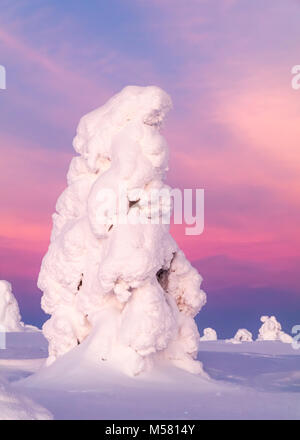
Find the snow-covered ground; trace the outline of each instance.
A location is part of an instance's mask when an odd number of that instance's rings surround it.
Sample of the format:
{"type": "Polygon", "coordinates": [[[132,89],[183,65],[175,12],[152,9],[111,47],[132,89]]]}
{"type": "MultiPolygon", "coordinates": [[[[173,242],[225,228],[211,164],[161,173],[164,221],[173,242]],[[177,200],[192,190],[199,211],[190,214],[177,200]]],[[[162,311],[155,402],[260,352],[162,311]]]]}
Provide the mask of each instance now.
{"type": "Polygon", "coordinates": [[[0,389],[0,418],[46,418],[50,416],[42,407],[52,413],[55,419],[232,419],[240,418],[300,419],[300,350],[294,350],[290,345],[275,341],[245,342],[237,345],[227,344],[223,341],[203,341],[200,345],[199,357],[211,379],[207,380],[202,377],[196,376],[163,362],[148,374],[143,374],[133,378],[126,376],[108,363],[99,359],[99,365],[89,359],[86,347],[82,344],[56,361],[53,365],[39,371],[47,356],[47,343],[41,333],[12,333],[7,335],[7,349],[0,351],[0,382],[5,383],[12,396],[18,396],[17,410],[9,412],[10,400],[4,399],[0,389]],[[34,406],[33,401],[40,406],[34,406]],[[20,411],[21,407],[27,411],[20,411]]]}

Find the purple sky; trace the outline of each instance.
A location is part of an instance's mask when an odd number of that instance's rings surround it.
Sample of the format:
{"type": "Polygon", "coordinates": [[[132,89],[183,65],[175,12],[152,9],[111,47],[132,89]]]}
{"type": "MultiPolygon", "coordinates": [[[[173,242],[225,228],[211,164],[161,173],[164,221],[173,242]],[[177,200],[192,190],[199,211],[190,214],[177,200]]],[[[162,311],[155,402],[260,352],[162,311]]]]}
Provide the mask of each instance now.
{"type": "Polygon", "coordinates": [[[127,0],[96,1],[2,0],[0,22],[0,62],[7,70],[7,90],[0,90],[0,144],[1,148],[0,179],[1,212],[0,223],[0,278],[11,280],[26,322],[42,323],[45,317],[40,310],[40,293],[35,285],[42,257],[47,250],[55,201],[65,186],[68,164],[73,154],[72,141],[79,118],[128,84],[161,86],[172,96],[174,107],[164,130],[171,152],[169,183],[178,188],[205,188],[205,232],[197,237],[184,235],[184,226],[172,227],[172,234],[203,276],[209,303],[199,316],[200,328],[210,324],[225,337],[242,325],[257,332],[260,314],[276,314],[287,331],[300,322],[299,266],[300,262],[300,153],[300,92],[291,88],[291,67],[300,63],[300,2],[295,0],[127,0]]]}

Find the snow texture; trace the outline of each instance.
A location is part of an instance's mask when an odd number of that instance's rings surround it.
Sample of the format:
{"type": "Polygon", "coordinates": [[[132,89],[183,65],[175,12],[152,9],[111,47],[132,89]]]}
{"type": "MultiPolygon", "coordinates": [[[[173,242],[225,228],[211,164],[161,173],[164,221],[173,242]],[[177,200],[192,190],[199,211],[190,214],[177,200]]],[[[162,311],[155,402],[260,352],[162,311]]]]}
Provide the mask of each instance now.
{"type": "Polygon", "coordinates": [[[50,420],[53,418],[50,412],[44,408],[34,402],[29,398],[13,391],[9,385],[3,381],[0,381],[0,420],[50,420]]]}
{"type": "Polygon", "coordinates": [[[148,419],[153,420],[254,419],[300,419],[299,395],[300,377],[299,364],[300,350],[294,350],[291,344],[283,344],[279,341],[265,341],[237,344],[226,344],[221,340],[200,342],[198,355],[211,379],[207,380],[200,375],[193,375],[175,367],[165,360],[161,360],[152,370],[133,378],[123,374],[110,366],[108,361],[97,364],[82,353],[87,340],[46,368],[40,368],[45,360],[47,344],[42,333],[28,333],[21,332],[8,334],[8,348],[0,353],[0,377],[10,382],[11,388],[28,397],[49,410],[55,419],[92,419],[117,420],[148,419]],[[5,359],[1,358],[5,354],[5,359]]]}
{"type": "Polygon", "coordinates": [[[262,325],[259,330],[258,341],[264,341],[262,340],[269,341],[280,341],[284,343],[293,343],[293,338],[289,335],[283,332],[282,329],[281,324],[277,321],[275,316],[267,317],[269,316],[262,316],[260,319],[263,324],[262,325]]]}
{"type": "Polygon", "coordinates": [[[203,331],[204,334],[203,335],[200,339],[202,341],[216,341],[217,339],[217,334],[215,330],[211,328],[205,328],[203,331]]]}
{"type": "Polygon", "coordinates": [[[226,342],[230,342],[235,344],[245,342],[251,342],[253,341],[252,337],[252,333],[246,329],[239,329],[235,335],[234,338],[232,338],[228,340],[226,340],[226,342]]]}
{"type": "MultiPolygon", "coordinates": [[[[72,159],[67,176],[68,186],[58,198],[49,248],[43,260],[37,285],[43,291],[42,309],[52,317],[44,324],[43,331],[49,342],[49,352],[48,365],[87,339],[95,349],[95,360],[111,360],[118,367],[132,376],[151,368],[158,358],[167,359],[182,368],[195,373],[202,373],[202,364],[196,360],[200,338],[194,318],[206,302],[206,296],[200,287],[202,278],[187,260],[169,233],[169,224],[145,224],[128,222],[122,225],[116,220],[119,208],[111,196],[111,191],[118,196],[123,190],[126,196],[126,216],[131,219],[138,218],[141,213],[151,217],[139,196],[139,191],[170,190],[163,182],[168,166],[168,150],[165,140],[160,133],[160,127],[171,106],[171,99],[163,90],[154,86],[144,87],[128,86],[109,100],[106,104],[83,117],[79,124],[73,145],[78,155],[72,159]]],[[[172,208],[160,205],[159,216],[172,208]]]]}

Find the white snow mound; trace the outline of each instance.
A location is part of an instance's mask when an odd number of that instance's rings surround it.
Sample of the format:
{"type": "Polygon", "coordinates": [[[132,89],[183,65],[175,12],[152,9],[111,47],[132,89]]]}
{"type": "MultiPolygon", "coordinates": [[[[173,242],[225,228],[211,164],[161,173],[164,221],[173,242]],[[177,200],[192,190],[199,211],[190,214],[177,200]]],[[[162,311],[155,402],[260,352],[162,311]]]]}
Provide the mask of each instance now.
{"type": "Polygon", "coordinates": [[[203,336],[199,339],[202,341],[216,341],[217,339],[217,334],[215,330],[211,328],[205,328],[203,331],[203,336]]]}
{"type": "Polygon", "coordinates": [[[293,338],[289,335],[283,332],[282,329],[281,324],[277,321],[275,316],[267,317],[269,316],[262,316],[260,319],[263,324],[262,325],[259,330],[259,332],[257,340],[260,341],[266,340],[273,341],[277,340],[282,342],[285,343],[291,343],[293,342],[293,338]]]}
{"type": "Polygon", "coordinates": [[[155,211],[160,221],[163,212],[170,212],[170,205],[160,201],[154,211],[148,209],[141,194],[142,189],[147,195],[153,190],[171,190],[163,182],[168,166],[168,150],[166,142],[160,132],[160,127],[171,106],[171,99],[163,90],[154,86],[144,87],[128,86],[109,100],[106,104],[83,117],[79,124],[73,145],[78,155],[72,159],[67,177],[68,185],[58,199],[53,217],[53,227],[49,249],[43,260],[37,286],[43,291],[42,309],[52,317],[43,326],[43,333],[49,341],[48,365],[89,337],[96,346],[95,362],[101,359],[113,360],[119,368],[134,376],[151,367],[158,357],[162,357],[189,371],[202,373],[202,365],[196,359],[200,338],[194,318],[206,302],[206,296],[200,287],[202,278],[185,257],[169,233],[169,225],[162,222],[145,224],[128,222],[122,225],[116,219],[120,212],[119,195],[125,193],[125,219],[138,220],[140,214],[151,220],[155,211]]]}
{"type": "Polygon", "coordinates": [[[244,342],[253,342],[252,333],[246,329],[239,329],[233,338],[225,340],[227,341],[225,342],[230,342],[236,344],[244,342]]]}

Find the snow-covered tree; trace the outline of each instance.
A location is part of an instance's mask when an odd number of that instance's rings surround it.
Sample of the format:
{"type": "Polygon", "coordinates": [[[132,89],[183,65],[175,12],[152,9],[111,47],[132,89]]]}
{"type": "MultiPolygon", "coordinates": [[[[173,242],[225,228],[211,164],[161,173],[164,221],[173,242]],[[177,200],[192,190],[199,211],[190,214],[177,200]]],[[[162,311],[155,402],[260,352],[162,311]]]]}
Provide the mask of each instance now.
{"type": "Polygon", "coordinates": [[[19,332],[24,330],[24,325],[21,321],[21,318],[17,301],[13,294],[11,285],[8,281],[0,280],[0,330],[8,332],[19,332]]]}
{"type": "Polygon", "coordinates": [[[81,119],[73,145],[78,155],[72,159],[67,177],[68,185],[57,201],[50,246],[44,258],[38,280],[38,286],[43,292],[42,307],[51,317],[42,328],[49,343],[49,353],[48,364],[83,342],[94,346],[96,361],[107,360],[131,374],[137,374],[152,366],[156,359],[161,358],[169,360],[178,366],[196,373],[202,373],[202,364],[195,360],[198,351],[199,335],[194,318],[206,302],[206,296],[200,287],[202,278],[187,260],[169,233],[169,225],[161,221],[164,213],[170,212],[170,203],[160,200],[149,209],[144,197],[158,190],[170,190],[163,182],[168,166],[168,154],[166,142],[160,133],[160,127],[171,106],[170,97],[158,87],[142,87],[128,86],[102,106],[81,119]],[[120,211],[127,221],[120,222],[120,211]],[[149,221],[145,223],[140,221],[141,215],[149,221]],[[160,221],[152,221],[156,215],[160,221]],[[121,198],[123,205],[120,209],[121,198]]]}
{"type": "Polygon", "coordinates": [[[203,336],[199,339],[202,341],[216,341],[217,339],[217,334],[215,330],[211,328],[205,328],[203,331],[203,336]]]}
{"type": "Polygon", "coordinates": [[[234,337],[230,339],[226,340],[226,342],[229,342],[237,344],[237,343],[246,342],[251,342],[253,341],[252,337],[252,333],[246,329],[239,329],[236,333],[234,337]]]}
{"type": "Polygon", "coordinates": [[[291,343],[293,342],[293,338],[289,335],[282,331],[282,329],[281,324],[277,321],[275,316],[267,317],[269,316],[261,316],[260,321],[263,323],[259,330],[258,339],[257,338],[258,341],[267,340],[274,340],[272,341],[278,340],[285,343],[291,343]]]}
{"type": "Polygon", "coordinates": [[[24,324],[21,320],[21,317],[19,307],[16,299],[12,291],[12,284],[5,280],[0,280],[0,332],[22,332],[20,331],[31,332],[40,331],[36,326],[24,324]]]}

